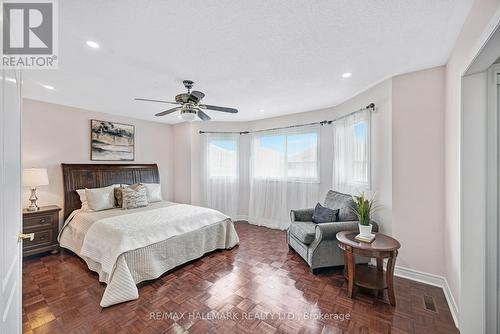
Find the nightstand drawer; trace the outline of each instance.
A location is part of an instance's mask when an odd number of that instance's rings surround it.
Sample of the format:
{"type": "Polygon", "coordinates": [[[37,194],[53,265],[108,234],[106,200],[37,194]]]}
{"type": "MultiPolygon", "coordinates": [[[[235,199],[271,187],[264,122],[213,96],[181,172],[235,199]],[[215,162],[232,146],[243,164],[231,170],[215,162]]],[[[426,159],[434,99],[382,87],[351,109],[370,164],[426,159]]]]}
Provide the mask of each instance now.
{"type": "Polygon", "coordinates": [[[29,211],[25,209],[23,211],[23,233],[34,233],[34,240],[31,241],[27,239],[23,240],[23,256],[29,256],[43,253],[51,251],[53,252],[58,250],[58,243],[57,238],[59,230],[59,214],[60,208],[56,206],[45,206],[36,211],[29,211]]]}
{"type": "Polygon", "coordinates": [[[54,244],[56,238],[54,229],[49,229],[51,230],[41,230],[30,233],[34,233],[34,238],[31,242],[28,238],[23,241],[23,249],[31,249],[29,248],[48,246],[54,244]]]}
{"type": "Polygon", "coordinates": [[[24,229],[27,230],[27,229],[42,228],[47,227],[45,228],[50,228],[54,226],[54,222],[55,218],[54,214],[49,214],[45,215],[38,215],[31,217],[25,217],[24,220],[24,229]]]}

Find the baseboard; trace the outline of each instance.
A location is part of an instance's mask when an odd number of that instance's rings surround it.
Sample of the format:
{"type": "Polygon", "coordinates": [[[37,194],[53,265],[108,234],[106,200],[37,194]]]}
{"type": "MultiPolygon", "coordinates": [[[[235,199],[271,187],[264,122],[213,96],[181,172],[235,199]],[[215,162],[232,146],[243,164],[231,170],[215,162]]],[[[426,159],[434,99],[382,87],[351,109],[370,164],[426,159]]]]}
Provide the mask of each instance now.
{"type": "Polygon", "coordinates": [[[244,221],[248,222],[249,218],[248,215],[237,215],[234,220],[237,221],[244,221]]]}
{"type": "Polygon", "coordinates": [[[452,295],[451,290],[447,281],[444,277],[415,270],[399,266],[395,266],[394,275],[400,277],[423,283],[438,287],[442,289],[448,304],[452,316],[456,327],[458,328],[458,324],[459,314],[458,307],[452,295]]]}
{"type": "Polygon", "coordinates": [[[459,311],[458,306],[456,303],[447,280],[443,278],[444,282],[444,286],[442,287],[454,321],[457,328],[459,328],[459,311]]]}

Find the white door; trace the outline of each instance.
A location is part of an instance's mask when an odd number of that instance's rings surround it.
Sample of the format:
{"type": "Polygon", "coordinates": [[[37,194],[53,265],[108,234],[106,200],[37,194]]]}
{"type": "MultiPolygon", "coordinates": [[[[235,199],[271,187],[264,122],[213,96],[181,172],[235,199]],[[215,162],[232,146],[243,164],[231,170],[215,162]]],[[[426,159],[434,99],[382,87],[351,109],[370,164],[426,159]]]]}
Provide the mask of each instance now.
{"type": "Polygon", "coordinates": [[[21,71],[7,70],[3,69],[1,73],[0,110],[0,277],[1,281],[0,310],[1,323],[0,334],[21,333],[21,297],[22,245],[18,240],[18,235],[21,231],[21,105],[22,101],[21,94],[21,71]]]}

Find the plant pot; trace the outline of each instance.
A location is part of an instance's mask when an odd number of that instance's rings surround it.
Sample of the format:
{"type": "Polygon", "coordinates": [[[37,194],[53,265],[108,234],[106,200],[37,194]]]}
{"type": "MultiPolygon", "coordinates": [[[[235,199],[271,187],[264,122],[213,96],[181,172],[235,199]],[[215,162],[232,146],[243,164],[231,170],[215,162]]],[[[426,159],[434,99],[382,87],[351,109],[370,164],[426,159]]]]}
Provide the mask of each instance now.
{"type": "Polygon", "coordinates": [[[372,224],[366,225],[357,224],[359,225],[360,236],[361,235],[363,237],[370,237],[372,233],[372,224]]]}

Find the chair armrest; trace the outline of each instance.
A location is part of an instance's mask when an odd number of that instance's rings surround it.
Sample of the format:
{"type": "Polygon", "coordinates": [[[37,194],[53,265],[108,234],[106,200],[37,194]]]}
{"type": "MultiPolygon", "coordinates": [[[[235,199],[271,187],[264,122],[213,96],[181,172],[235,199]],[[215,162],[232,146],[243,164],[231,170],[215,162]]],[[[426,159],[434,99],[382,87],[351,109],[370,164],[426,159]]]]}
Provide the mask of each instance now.
{"type": "Polygon", "coordinates": [[[317,224],[316,228],[316,232],[315,239],[324,240],[336,240],[336,234],[341,231],[351,231],[358,230],[358,221],[347,221],[345,222],[337,222],[325,223],[317,224]]]}
{"type": "MultiPolygon", "coordinates": [[[[358,225],[358,221],[345,221],[343,222],[337,222],[325,223],[317,224],[316,231],[316,238],[320,237],[321,239],[326,240],[336,240],[336,234],[341,231],[358,231],[359,229],[358,225]]],[[[371,220],[372,228],[372,232],[379,232],[379,227],[377,223],[371,220]]]]}
{"type": "Polygon", "coordinates": [[[297,221],[312,221],[312,217],[314,212],[314,209],[310,208],[311,209],[307,209],[291,210],[290,213],[290,217],[292,222],[297,221]]]}

